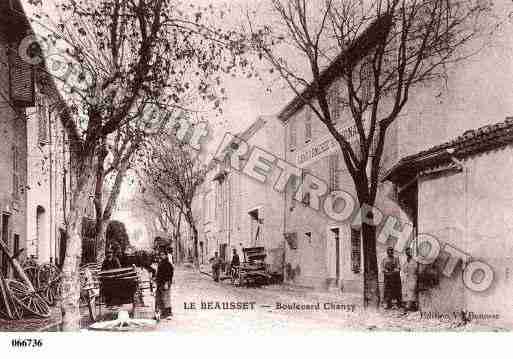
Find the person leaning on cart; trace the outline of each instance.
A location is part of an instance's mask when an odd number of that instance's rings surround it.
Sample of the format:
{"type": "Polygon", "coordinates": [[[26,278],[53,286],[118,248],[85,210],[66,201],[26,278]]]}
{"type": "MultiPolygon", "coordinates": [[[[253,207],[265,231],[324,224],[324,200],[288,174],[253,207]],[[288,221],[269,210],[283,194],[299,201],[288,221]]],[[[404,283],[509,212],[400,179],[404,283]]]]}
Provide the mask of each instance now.
{"type": "Polygon", "coordinates": [[[155,297],[155,310],[157,320],[161,317],[168,319],[171,319],[172,315],[171,294],[171,287],[173,279],[174,270],[172,265],[169,261],[168,256],[165,250],[159,252],[160,261],[157,268],[156,277],[156,281],[157,287],[155,297]]]}
{"type": "Polygon", "coordinates": [[[106,253],[106,257],[102,264],[101,271],[115,269],[121,268],[121,265],[119,259],[115,256],[114,255],[113,251],[109,249],[106,253]]]}

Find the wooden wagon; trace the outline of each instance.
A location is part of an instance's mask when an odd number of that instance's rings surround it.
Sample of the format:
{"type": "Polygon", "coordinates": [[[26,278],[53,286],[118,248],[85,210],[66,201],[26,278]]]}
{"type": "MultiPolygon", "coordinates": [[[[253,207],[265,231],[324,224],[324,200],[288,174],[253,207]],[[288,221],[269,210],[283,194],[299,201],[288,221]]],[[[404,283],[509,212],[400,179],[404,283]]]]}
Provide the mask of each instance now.
{"type": "Polygon", "coordinates": [[[245,286],[254,285],[264,285],[269,283],[271,279],[271,275],[269,273],[268,266],[265,262],[266,254],[265,247],[251,247],[243,249],[243,260],[238,267],[232,268],[231,273],[231,283],[237,286],[247,285],[245,286]]]}

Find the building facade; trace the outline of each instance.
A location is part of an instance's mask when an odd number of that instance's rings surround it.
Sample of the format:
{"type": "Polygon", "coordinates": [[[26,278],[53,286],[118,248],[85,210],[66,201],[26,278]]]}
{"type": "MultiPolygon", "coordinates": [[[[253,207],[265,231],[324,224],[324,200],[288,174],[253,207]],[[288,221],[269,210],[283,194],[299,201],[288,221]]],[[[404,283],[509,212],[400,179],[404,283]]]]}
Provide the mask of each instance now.
{"type": "MultiPolygon", "coordinates": [[[[14,0],[0,4],[0,10],[3,15],[0,24],[0,120],[5,141],[2,141],[0,185],[2,215],[2,239],[12,253],[21,253],[17,258],[22,261],[29,256],[41,263],[46,262],[58,263],[63,257],[63,241],[64,219],[70,183],[69,175],[66,170],[69,159],[65,136],[55,108],[52,104],[62,101],[54,84],[43,65],[34,65],[24,60],[20,50],[21,41],[34,33],[19,0],[14,0]]],[[[9,272],[8,260],[4,257],[0,263],[4,274],[9,272]]]]}
{"type": "MultiPolygon", "coordinates": [[[[510,34],[512,27],[510,23],[505,24],[486,45],[486,51],[477,51],[470,60],[448,68],[446,82],[423,84],[412,89],[409,101],[388,134],[381,170],[381,182],[375,206],[386,216],[392,216],[405,223],[414,224],[411,240],[418,239],[418,233],[428,233],[478,259],[490,264],[497,279],[488,293],[477,293],[465,287],[461,280],[462,268],[450,278],[441,278],[434,288],[422,282],[420,308],[442,312],[457,310],[494,313],[507,317],[506,302],[511,294],[510,274],[512,245],[507,240],[511,211],[506,204],[510,196],[507,176],[510,163],[509,134],[511,121],[493,126],[482,126],[511,114],[513,95],[509,90],[513,75],[511,71],[496,71],[513,67],[511,56],[513,44],[510,34]],[[437,174],[422,174],[416,178],[397,171],[394,180],[388,180],[390,171],[394,171],[400,158],[408,158],[427,148],[438,145],[462,133],[466,133],[455,142],[470,140],[477,152],[472,155],[465,153],[457,154],[457,160],[463,161],[464,172],[454,174],[450,170],[437,174]],[[498,150],[480,142],[490,136],[506,147],[498,150]],[[481,128],[466,132],[470,128],[481,128]]],[[[297,199],[295,192],[289,191],[285,205],[285,232],[288,244],[286,248],[286,280],[291,283],[314,287],[361,291],[363,282],[363,263],[358,227],[347,223],[336,223],[308,206],[308,200],[297,199]]],[[[354,194],[354,186],[331,136],[307,106],[298,105],[299,101],[295,99],[285,107],[279,116],[286,126],[285,151],[287,161],[302,169],[302,173],[313,174],[328,184],[329,192],[338,189],[354,194]]],[[[329,100],[333,116],[339,121],[340,128],[354,145],[351,115],[342,111],[334,98],[329,100]]],[[[495,4],[494,12],[498,19],[507,18],[507,8],[502,4],[495,4]]],[[[332,78],[326,86],[327,92],[342,95],[337,88],[338,79],[332,78]]],[[[378,265],[384,255],[385,246],[378,242],[378,265]]],[[[428,151],[417,155],[429,157],[432,153],[428,151]]],[[[482,46],[478,40],[474,45],[476,50],[482,46]]]]}
{"type": "MultiPolygon", "coordinates": [[[[285,278],[288,282],[303,286],[325,289],[340,289],[359,292],[362,288],[363,262],[361,236],[359,224],[349,221],[342,223],[334,220],[310,206],[311,199],[308,193],[314,184],[305,182],[302,197],[298,197],[297,186],[290,186],[286,192],[284,227],[286,240],[285,271],[285,278]]],[[[318,119],[309,106],[301,105],[297,106],[291,111],[290,103],[281,113],[279,117],[286,127],[286,133],[284,146],[285,160],[300,170],[302,179],[308,174],[314,176],[327,185],[327,193],[342,191],[350,194],[356,200],[356,193],[353,180],[345,165],[340,148],[324,124],[318,119]]],[[[340,78],[333,77],[326,86],[332,106],[332,117],[337,121],[336,125],[340,133],[345,133],[352,146],[357,146],[358,136],[354,122],[348,113],[337,107],[336,99],[341,93],[344,86],[340,78]]],[[[383,171],[393,165],[397,159],[397,126],[392,125],[387,134],[385,149],[381,163],[383,171]]],[[[390,186],[380,185],[376,202],[376,207],[395,213],[395,206],[389,199],[390,186]]],[[[318,107],[314,100],[313,106],[318,107]]]]}
{"type": "Polygon", "coordinates": [[[513,188],[510,180],[513,157],[513,117],[503,122],[467,131],[455,139],[402,159],[389,173],[385,179],[390,181],[412,195],[403,197],[417,219],[415,231],[419,248],[427,239],[430,244],[419,249],[425,251],[425,256],[433,259],[422,267],[422,271],[431,274],[431,282],[421,287],[420,304],[423,311],[444,314],[463,311],[471,312],[485,320],[513,322],[509,299],[513,293],[511,270],[513,263],[513,248],[510,237],[513,214],[510,204],[513,188]],[[430,239],[424,236],[429,233],[430,239]]]}
{"type": "Polygon", "coordinates": [[[27,166],[27,255],[33,257],[40,263],[60,263],[62,235],[65,229],[65,205],[70,197],[69,188],[70,181],[69,170],[69,153],[64,130],[52,104],[52,100],[45,92],[45,88],[37,82],[36,89],[35,107],[28,110],[27,137],[28,155],[27,166]]]}
{"type": "MultiPolygon", "coordinates": [[[[32,106],[34,101],[34,73],[32,67],[23,62],[17,54],[17,44],[29,31],[29,25],[25,16],[21,15],[7,2],[3,2],[0,8],[2,15],[0,22],[0,131],[3,139],[0,144],[0,219],[1,233],[0,238],[9,251],[11,255],[15,255],[25,248],[27,236],[26,231],[26,208],[27,194],[26,190],[27,176],[27,121],[26,108],[32,106]]],[[[2,252],[0,256],[0,268],[4,276],[12,274],[6,253],[2,252]]],[[[25,253],[21,252],[20,257],[24,257],[25,253]]],[[[14,5],[21,6],[14,1],[14,5]]]]}
{"type": "MultiPolygon", "coordinates": [[[[238,156],[237,152],[221,151],[222,155],[212,160],[205,180],[198,192],[195,202],[195,208],[199,233],[199,254],[201,263],[207,264],[216,251],[226,261],[231,261],[232,251],[235,248],[242,259],[242,248],[261,246],[266,248],[267,260],[273,272],[279,274],[283,273],[283,256],[284,252],[283,233],[283,195],[275,191],[269,184],[262,183],[230,165],[233,156],[238,156]]],[[[238,147],[243,141],[251,148],[257,147],[282,158],[283,140],[283,125],[273,117],[259,117],[247,130],[235,136],[234,143],[238,147]]],[[[246,154],[243,158],[233,159],[239,163],[242,169],[248,158],[246,154]]]]}

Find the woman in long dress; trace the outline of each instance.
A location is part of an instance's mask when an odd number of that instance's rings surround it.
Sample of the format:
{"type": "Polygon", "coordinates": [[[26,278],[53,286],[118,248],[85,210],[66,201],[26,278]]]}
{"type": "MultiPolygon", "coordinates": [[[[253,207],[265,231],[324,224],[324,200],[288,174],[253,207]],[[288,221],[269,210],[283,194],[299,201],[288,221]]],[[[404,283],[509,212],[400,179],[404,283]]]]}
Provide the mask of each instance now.
{"type": "Polygon", "coordinates": [[[403,265],[401,270],[402,274],[402,295],[406,310],[414,310],[416,306],[417,298],[417,285],[419,266],[418,264],[412,256],[411,249],[409,247],[405,249],[406,259],[403,265]]]}
{"type": "Polygon", "coordinates": [[[155,297],[156,315],[157,320],[161,318],[171,319],[172,315],[171,292],[171,287],[174,273],[172,264],[170,263],[166,252],[164,251],[159,252],[160,261],[157,268],[156,279],[157,288],[155,297]]]}

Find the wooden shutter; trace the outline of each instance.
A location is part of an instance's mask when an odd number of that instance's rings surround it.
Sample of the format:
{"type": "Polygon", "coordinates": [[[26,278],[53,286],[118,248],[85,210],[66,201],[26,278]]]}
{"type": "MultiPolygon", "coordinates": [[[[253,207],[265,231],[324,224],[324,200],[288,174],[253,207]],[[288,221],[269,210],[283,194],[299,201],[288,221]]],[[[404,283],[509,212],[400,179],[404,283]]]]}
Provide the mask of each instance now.
{"type": "Polygon", "coordinates": [[[361,234],[360,230],[351,228],[351,261],[352,271],[355,273],[360,273],[361,269],[361,234]]]}
{"type": "Polygon", "coordinates": [[[294,121],[292,120],[289,124],[289,149],[291,150],[295,150],[297,145],[297,140],[296,125],[294,121]]]}
{"type": "Polygon", "coordinates": [[[305,113],[305,142],[310,142],[312,139],[312,124],[311,122],[312,112],[311,108],[307,105],[306,104],[305,113]]]}
{"type": "Polygon", "coordinates": [[[9,51],[9,79],[10,97],[15,106],[24,107],[33,107],[34,105],[35,98],[34,75],[33,66],[25,61],[19,56],[18,52],[11,48],[9,51]]]}

